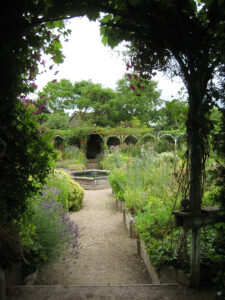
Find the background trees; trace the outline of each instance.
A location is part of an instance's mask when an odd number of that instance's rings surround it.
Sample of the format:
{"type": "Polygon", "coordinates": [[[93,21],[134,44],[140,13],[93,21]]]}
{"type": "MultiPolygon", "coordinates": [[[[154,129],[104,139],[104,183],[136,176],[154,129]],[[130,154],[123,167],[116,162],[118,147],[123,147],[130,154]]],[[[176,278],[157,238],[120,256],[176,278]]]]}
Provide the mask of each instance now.
{"type": "Polygon", "coordinates": [[[67,79],[63,79],[59,82],[48,82],[41,92],[39,92],[38,95],[40,98],[44,96],[44,97],[48,99],[47,104],[47,105],[51,111],[55,112],[64,112],[65,109],[70,109],[74,108],[74,98],[73,87],[72,83],[68,80],[67,79]]]}
{"type": "MultiPolygon", "coordinates": [[[[49,98],[48,103],[50,109],[54,112],[62,112],[78,110],[80,119],[101,126],[115,126],[119,125],[121,121],[128,123],[136,116],[143,125],[148,123],[154,117],[159,106],[162,102],[160,99],[160,91],[157,90],[157,83],[154,81],[142,81],[142,89],[135,92],[130,88],[133,87],[131,80],[125,75],[124,78],[118,81],[116,91],[109,88],[104,88],[101,84],[97,84],[90,81],[83,80],[72,84],[69,80],[63,79],[59,82],[54,83],[50,82],[39,93],[39,97],[45,96],[49,98]]],[[[49,119],[53,119],[50,115],[49,119]]]]}
{"type": "Polygon", "coordinates": [[[161,131],[166,130],[176,130],[185,131],[185,127],[187,119],[188,106],[187,102],[181,100],[175,99],[174,99],[170,101],[165,101],[165,106],[161,107],[156,113],[153,120],[154,120],[156,124],[156,128],[161,131]]]}
{"type": "Polygon", "coordinates": [[[157,82],[153,81],[147,81],[138,79],[136,74],[131,74],[129,73],[124,76],[124,78],[118,81],[116,90],[118,94],[118,107],[120,114],[120,119],[126,122],[131,120],[133,117],[137,117],[143,124],[147,124],[153,119],[157,109],[163,101],[160,98],[160,92],[157,88],[157,82]],[[135,88],[133,81],[138,82],[137,84],[142,88],[135,88]]]}

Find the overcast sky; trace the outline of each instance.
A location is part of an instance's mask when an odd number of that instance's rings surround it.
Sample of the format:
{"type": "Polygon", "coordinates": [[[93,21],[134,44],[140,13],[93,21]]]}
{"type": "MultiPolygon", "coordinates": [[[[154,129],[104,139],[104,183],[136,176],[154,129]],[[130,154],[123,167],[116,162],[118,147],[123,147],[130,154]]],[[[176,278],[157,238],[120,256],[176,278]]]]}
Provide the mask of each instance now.
{"type": "MultiPolygon", "coordinates": [[[[118,51],[111,50],[109,47],[106,47],[102,44],[99,30],[99,26],[97,22],[91,22],[85,17],[83,18],[78,18],[72,19],[68,25],[68,27],[72,29],[72,33],[69,37],[69,42],[63,42],[63,51],[65,58],[63,64],[55,65],[51,71],[49,69],[51,62],[47,63],[45,69],[49,71],[39,76],[38,77],[36,82],[39,90],[46,85],[48,81],[55,79],[58,81],[63,78],[69,79],[72,82],[91,79],[95,83],[101,83],[105,87],[115,88],[117,80],[121,79],[126,72],[126,67],[122,57],[118,55],[118,51]],[[59,71],[57,75],[54,75],[56,71],[59,71]]],[[[153,78],[159,82],[158,86],[162,93],[161,98],[164,99],[169,100],[177,95],[177,91],[181,88],[181,83],[177,81],[172,82],[163,78],[161,75],[153,78]]],[[[122,50],[124,46],[120,45],[118,49],[122,50]]]]}

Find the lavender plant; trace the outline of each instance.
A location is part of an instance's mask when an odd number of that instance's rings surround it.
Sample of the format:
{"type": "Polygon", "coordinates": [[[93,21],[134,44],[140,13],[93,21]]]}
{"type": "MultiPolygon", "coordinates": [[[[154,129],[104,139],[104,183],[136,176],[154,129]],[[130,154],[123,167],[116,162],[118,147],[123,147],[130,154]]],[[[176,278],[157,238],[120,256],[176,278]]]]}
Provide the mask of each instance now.
{"type": "Polygon", "coordinates": [[[65,211],[61,203],[59,203],[55,200],[56,196],[60,194],[60,190],[58,190],[54,187],[49,189],[45,189],[37,195],[31,200],[29,209],[31,217],[29,219],[20,221],[21,232],[20,233],[24,249],[26,260],[26,273],[28,273],[32,270],[41,268],[45,264],[52,261],[61,256],[67,255],[68,257],[77,259],[80,252],[81,247],[79,240],[80,235],[78,226],[73,222],[65,211]],[[68,248],[70,251],[66,251],[68,248]]]}

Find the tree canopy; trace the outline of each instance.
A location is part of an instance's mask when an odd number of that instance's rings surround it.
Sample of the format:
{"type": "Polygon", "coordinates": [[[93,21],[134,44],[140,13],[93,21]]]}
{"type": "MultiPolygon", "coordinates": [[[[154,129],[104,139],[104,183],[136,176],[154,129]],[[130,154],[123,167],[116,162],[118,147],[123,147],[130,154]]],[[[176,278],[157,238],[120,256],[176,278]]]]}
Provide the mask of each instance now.
{"type": "Polygon", "coordinates": [[[74,108],[74,98],[73,87],[72,83],[68,80],[67,79],[63,79],[59,81],[61,82],[48,82],[46,86],[43,89],[43,90],[38,93],[38,95],[40,99],[44,96],[48,99],[47,104],[50,109],[54,112],[62,112],[66,109],[74,108]]]}
{"type": "Polygon", "coordinates": [[[142,81],[142,89],[136,93],[130,88],[133,86],[131,81],[126,75],[124,78],[118,81],[116,91],[109,88],[103,88],[101,84],[94,83],[90,80],[87,81],[83,80],[73,84],[68,80],[63,79],[59,82],[54,83],[50,82],[39,93],[40,98],[44,95],[50,99],[47,102],[50,108],[54,112],[61,112],[70,109],[75,109],[79,111],[79,115],[82,120],[87,120],[100,126],[117,126],[121,121],[126,122],[131,121],[133,117],[137,117],[143,124],[147,124],[153,116],[155,109],[161,102],[159,98],[161,93],[157,90],[157,83],[153,81],[142,81]]]}
{"type": "Polygon", "coordinates": [[[156,124],[156,128],[161,131],[164,130],[176,130],[185,131],[185,127],[187,119],[188,106],[187,102],[181,100],[175,99],[171,100],[173,101],[165,101],[165,106],[161,107],[157,112],[155,115],[155,119],[154,120],[156,124]]]}

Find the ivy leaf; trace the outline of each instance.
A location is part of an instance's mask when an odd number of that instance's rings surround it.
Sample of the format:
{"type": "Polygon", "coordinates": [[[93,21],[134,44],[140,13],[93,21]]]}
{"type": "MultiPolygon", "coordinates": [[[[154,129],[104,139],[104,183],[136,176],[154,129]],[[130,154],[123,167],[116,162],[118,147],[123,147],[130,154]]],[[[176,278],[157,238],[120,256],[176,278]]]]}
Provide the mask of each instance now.
{"type": "Polygon", "coordinates": [[[112,16],[113,15],[109,14],[105,16],[100,20],[101,22],[102,23],[107,23],[112,20],[112,16]]]}
{"type": "Polygon", "coordinates": [[[105,47],[108,43],[108,37],[106,36],[102,36],[102,42],[105,47]]]}
{"type": "Polygon", "coordinates": [[[225,230],[225,223],[224,223],[220,222],[222,223],[218,223],[214,226],[218,229],[222,229],[225,230]]]}
{"type": "Polygon", "coordinates": [[[86,14],[89,20],[92,21],[96,21],[100,16],[99,11],[95,10],[91,10],[93,11],[90,11],[86,14]]]}

